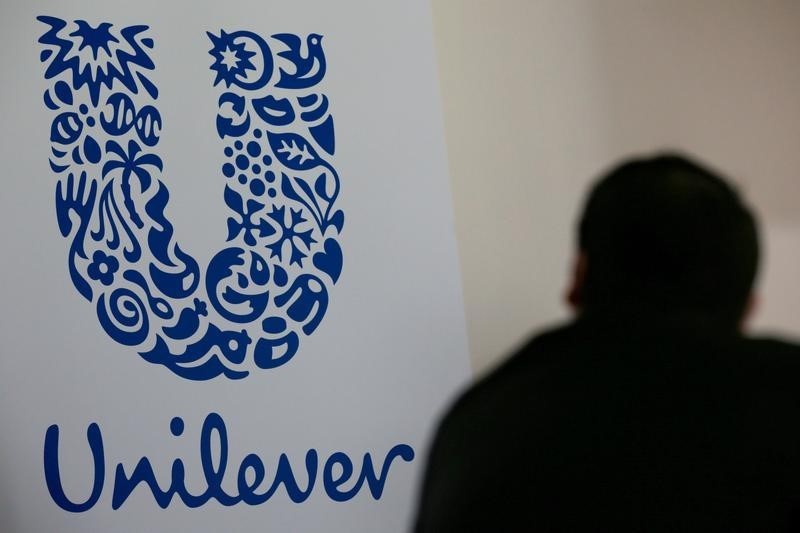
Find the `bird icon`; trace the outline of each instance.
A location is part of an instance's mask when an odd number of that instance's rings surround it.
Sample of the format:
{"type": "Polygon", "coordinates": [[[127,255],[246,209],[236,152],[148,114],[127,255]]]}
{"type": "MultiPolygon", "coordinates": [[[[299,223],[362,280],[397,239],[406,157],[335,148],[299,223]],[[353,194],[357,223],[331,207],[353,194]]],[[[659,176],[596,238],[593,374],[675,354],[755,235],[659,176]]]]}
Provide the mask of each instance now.
{"type": "Polygon", "coordinates": [[[272,37],[284,43],[289,49],[276,54],[291,62],[295,68],[294,72],[288,72],[280,67],[280,78],[275,87],[291,89],[302,89],[314,86],[324,77],[326,69],[326,63],[321,43],[322,35],[312,33],[308,35],[306,42],[307,54],[302,56],[302,41],[300,37],[294,34],[277,34],[272,37]]]}

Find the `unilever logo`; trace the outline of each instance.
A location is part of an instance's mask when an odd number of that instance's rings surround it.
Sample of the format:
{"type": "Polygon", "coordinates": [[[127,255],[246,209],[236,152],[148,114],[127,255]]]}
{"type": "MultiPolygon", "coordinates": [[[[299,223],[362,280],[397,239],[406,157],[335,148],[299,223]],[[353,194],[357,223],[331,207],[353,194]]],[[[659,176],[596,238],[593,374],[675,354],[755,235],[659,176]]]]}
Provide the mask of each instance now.
{"type": "MultiPolygon", "coordinates": [[[[170,170],[157,149],[162,126],[154,64],[148,52],[156,45],[143,24],[116,29],[111,23],[92,24],[44,16],[37,18],[48,27],[39,39],[45,78],[52,83],[44,93],[44,103],[54,114],[50,131],[50,167],[57,176],[55,203],[59,231],[69,242],[68,267],[73,286],[95,308],[100,325],[115,342],[134,348],[145,361],[161,365],[188,380],[206,380],[222,375],[233,380],[246,377],[252,369],[273,369],[288,362],[297,352],[302,338],[315,332],[327,310],[329,290],[341,276],[343,257],[339,240],[345,217],[336,204],[340,191],[339,175],[330,162],[335,152],[334,126],[329,99],[318,88],[327,70],[321,35],[276,34],[268,39],[249,31],[209,32],[212,82],[220,90],[215,124],[225,161],[221,166],[222,197],[229,211],[226,240],[205,266],[181,248],[165,212],[170,195],[164,178],[170,170]]],[[[200,462],[206,486],[202,491],[185,486],[185,465],[179,457],[173,461],[169,486],[160,485],[149,458],[141,457],[129,474],[120,462],[113,473],[112,509],[120,508],[137,486],[145,485],[163,509],[177,496],[188,507],[198,507],[213,499],[223,505],[264,503],[282,486],[292,502],[301,503],[311,496],[319,470],[325,492],[333,501],[351,500],[366,484],[373,498],[380,499],[392,460],[413,461],[414,449],[403,443],[389,449],[382,465],[375,465],[369,452],[358,462],[339,451],[322,459],[313,447],[306,452],[302,476],[282,453],[269,481],[263,459],[251,453],[239,463],[234,492],[222,488],[229,462],[227,429],[221,415],[209,413],[200,430],[200,462]]],[[[83,499],[65,495],[59,467],[59,425],[50,425],[43,444],[45,480],[53,502],[69,512],[86,512],[99,501],[106,478],[104,442],[99,425],[89,424],[86,435],[94,467],[91,494],[83,499]]],[[[170,433],[179,438],[185,430],[182,417],[172,418],[170,433]]]]}
{"type": "Polygon", "coordinates": [[[50,28],[40,38],[46,78],[54,83],[44,92],[45,105],[55,113],[50,132],[50,166],[59,178],[56,188],[56,212],[60,233],[70,241],[68,264],[72,282],[79,293],[95,307],[100,325],[115,342],[135,348],[146,361],[164,366],[187,380],[206,380],[222,374],[231,379],[243,378],[253,369],[271,369],[287,363],[297,352],[302,338],[315,332],[327,309],[329,288],[338,281],[344,263],[339,240],[345,217],[336,204],[340,189],[339,176],[330,161],[335,151],[334,123],[327,96],[318,89],[327,69],[320,35],[277,34],[267,39],[249,31],[209,33],[212,81],[219,93],[216,127],[226,161],[220,168],[223,201],[229,210],[226,240],[207,265],[202,265],[181,247],[167,216],[169,166],[157,151],[163,121],[156,105],[159,94],[148,50],[155,46],[144,25],[115,29],[109,22],[93,26],[81,19],[69,24],[60,18],[38,18],[50,28]]]}

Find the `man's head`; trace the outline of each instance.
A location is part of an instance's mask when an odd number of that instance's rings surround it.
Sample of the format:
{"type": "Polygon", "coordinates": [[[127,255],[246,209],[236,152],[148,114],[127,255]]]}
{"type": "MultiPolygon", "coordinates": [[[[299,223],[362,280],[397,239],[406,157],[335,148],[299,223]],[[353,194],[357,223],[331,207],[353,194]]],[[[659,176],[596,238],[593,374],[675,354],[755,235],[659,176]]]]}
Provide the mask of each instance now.
{"type": "Polygon", "coordinates": [[[579,225],[578,238],[581,252],[574,284],[569,296],[570,301],[580,309],[594,311],[641,311],[652,310],[669,313],[690,313],[733,325],[738,324],[748,307],[759,256],[756,224],[753,216],[730,185],[719,175],[682,156],[671,154],[625,162],[600,179],[590,193],[579,225]]]}

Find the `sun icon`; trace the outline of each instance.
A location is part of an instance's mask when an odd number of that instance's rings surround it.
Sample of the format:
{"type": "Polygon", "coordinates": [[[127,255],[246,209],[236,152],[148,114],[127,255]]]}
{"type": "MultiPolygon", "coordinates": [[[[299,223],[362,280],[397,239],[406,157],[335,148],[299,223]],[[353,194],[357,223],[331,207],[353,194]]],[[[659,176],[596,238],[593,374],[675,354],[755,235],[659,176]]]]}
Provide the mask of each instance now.
{"type": "Polygon", "coordinates": [[[243,78],[247,76],[247,70],[257,70],[250,59],[257,53],[246,50],[244,43],[236,43],[234,38],[223,30],[219,30],[221,35],[217,36],[207,31],[207,33],[212,42],[213,48],[208,52],[216,59],[210,68],[216,72],[216,77],[214,83],[215,87],[220,81],[224,81],[227,88],[236,81],[237,76],[243,78]]]}
{"type": "Polygon", "coordinates": [[[75,20],[78,29],[71,33],[70,36],[77,37],[81,39],[78,52],[88,46],[91,49],[94,60],[98,60],[98,50],[103,49],[108,56],[111,56],[110,47],[110,43],[119,43],[118,39],[111,34],[109,30],[112,26],[112,24],[105,22],[99,24],[95,29],[87,22],[83,20],[75,20]]]}

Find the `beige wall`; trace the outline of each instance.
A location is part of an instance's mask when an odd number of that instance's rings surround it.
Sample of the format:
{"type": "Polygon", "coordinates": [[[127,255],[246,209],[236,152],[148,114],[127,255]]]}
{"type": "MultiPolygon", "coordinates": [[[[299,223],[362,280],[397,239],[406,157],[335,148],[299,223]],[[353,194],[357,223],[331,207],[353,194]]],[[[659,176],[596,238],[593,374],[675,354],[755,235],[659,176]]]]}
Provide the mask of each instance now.
{"type": "Polygon", "coordinates": [[[599,171],[622,156],[670,147],[693,153],[735,178],[761,215],[767,248],[759,311],[753,329],[800,334],[800,188],[800,1],[784,1],[484,0],[433,0],[434,23],[472,362],[477,373],[486,370],[534,330],[569,316],[562,302],[573,244],[573,225],[586,186],[599,171]]]}

